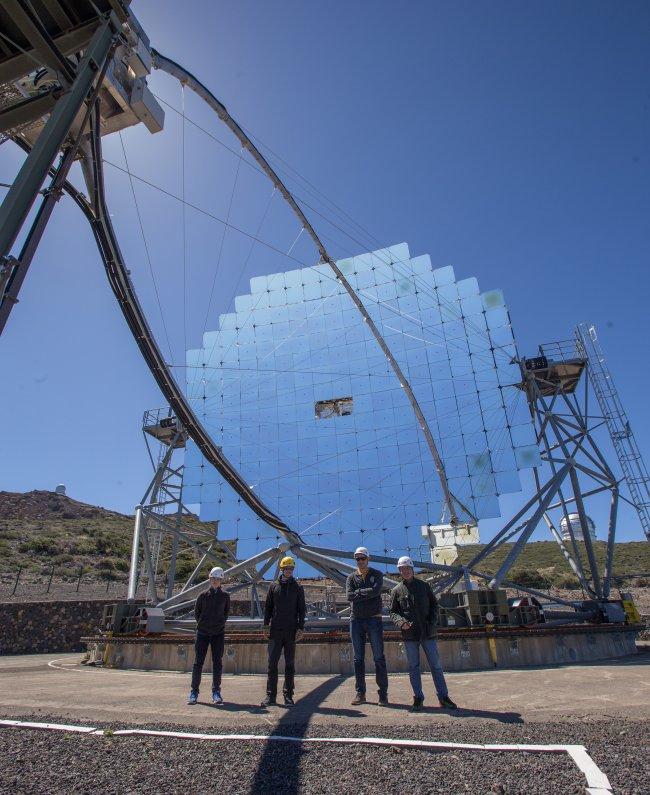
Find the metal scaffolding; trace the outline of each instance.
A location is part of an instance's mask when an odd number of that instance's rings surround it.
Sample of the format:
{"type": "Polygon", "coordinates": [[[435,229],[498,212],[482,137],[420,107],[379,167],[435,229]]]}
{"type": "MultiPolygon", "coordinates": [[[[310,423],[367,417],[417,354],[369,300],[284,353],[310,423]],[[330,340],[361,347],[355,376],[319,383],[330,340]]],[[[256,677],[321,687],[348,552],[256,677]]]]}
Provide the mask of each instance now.
{"type": "Polygon", "coordinates": [[[576,345],[589,362],[588,374],[622,471],[646,538],[650,541],[650,477],[616,387],[599,342],[595,326],[580,324],[576,330],[576,345]]]}

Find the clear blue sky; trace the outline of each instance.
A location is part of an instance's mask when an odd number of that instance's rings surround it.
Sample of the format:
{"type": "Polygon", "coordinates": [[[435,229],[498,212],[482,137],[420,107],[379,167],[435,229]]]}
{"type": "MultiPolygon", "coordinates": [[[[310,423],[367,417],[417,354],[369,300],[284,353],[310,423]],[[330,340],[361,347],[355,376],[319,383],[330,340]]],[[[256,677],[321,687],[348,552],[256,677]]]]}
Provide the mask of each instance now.
{"type": "MultiPolygon", "coordinates": [[[[569,337],[577,321],[595,322],[640,445],[650,457],[647,399],[650,383],[647,369],[650,230],[650,7],[647,3],[283,2],[186,2],[181,5],[170,0],[135,0],[133,6],[155,47],[185,65],[222,97],[237,119],[346,210],[385,246],[407,240],[413,253],[429,253],[437,265],[453,264],[459,278],[476,275],[483,289],[504,288],[521,352],[534,354],[538,343],[569,337]]],[[[87,225],[68,199],[59,206],[0,345],[3,379],[3,453],[0,463],[0,489],[22,491],[66,483],[71,497],[129,512],[143,492],[150,470],[140,432],[141,413],[163,403],[115,304],[87,225]]],[[[117,185],[112,203],[127,254],[140,246],[127,184],[117,185]]],[[[131,130],[125,136],[133,170],[154,175],[157,167],[146,134],[131,130]]],[[[0,149],[0,182],[11,177],[21,157],[8,143],[0,149]]],[[[143,193],[149,227],[166,211],[162,200],[143,193]]],[[[226,273],[218,301],[227,302],[234,275],[226,273]]],[[[167,281],[166,301],[172,301],[178,273],[167,281]]],[[[119,154],[117,140],[106,143],[107,156],[119,154]]],[[[621,538],[640,537],[625,524],[621,538]]],[[[133,272],[146,264],[139,254],[133,272]]]]}

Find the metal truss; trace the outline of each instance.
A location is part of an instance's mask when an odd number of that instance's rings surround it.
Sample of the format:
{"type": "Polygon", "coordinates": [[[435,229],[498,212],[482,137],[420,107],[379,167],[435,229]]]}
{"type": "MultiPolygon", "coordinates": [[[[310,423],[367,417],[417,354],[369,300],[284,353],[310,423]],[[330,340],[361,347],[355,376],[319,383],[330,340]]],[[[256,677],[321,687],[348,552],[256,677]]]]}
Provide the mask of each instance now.
{"type": "Polygon", "coordinates": [[[599,342],[595,327],[580,323],[576,330],[576,344],[579,351],[587,358],[589,365],[588,374],[615,451],[635,508],[646,537],[650,542],[650,476],[607,364],[599,342]]]}
{"type": "Polygon", "coordinates": [[[597,432],[604,424],[603,417],[590,415],[590,396],[588,370],[589,360],[577,350],[575,344],[556,343],[540,347],[540,357],[521,361],[522,382],[520,386],[526,395],[534,424],[543,465],[533,470],[536,493],[468,565],[471,570],[507,540],[518,534],[510,551],[489,584],[492,589],[506,583],[505,578],[540,522],[544,520],[567,562],[586,593],[596,600],[606,600],[610,594],[619,496],[619,482],[609,465],[597,441],[597,432]],[[600,572],[585,506],[588,498],[609,491],[610,497],[606,559],[604,572],[600,572]],[[577,540],[570,512],[578,517],[581,540],[577,540]],[[563,525],[571,540],[567,546],[559,529],[563,525]]]}
{"type": "MultiPolygon", "coordinates": [[[[123,48],[132,71],[144,81],[150,65],[168,72],[201,96],[243,144],[280,192],[356,306],[407,394],[436,466],[451,523],[474,517],[449,489],[442,460],[408,382],[364,306],[284,183],[219,100],[189,72],[148,46],[144,34],[125,3],[112,2],[99,14],[96,2],[88,2],[89,16],[82,29],[49,35],[33,5],[23,0],[10,0],[23,43],[7,62],[0,59],[0,80],[8,85],[32,67],[34,58],[55,73],[60,89],[26,102],[19,101],[0,111],[0,132],[6,133],[29,154],[0,207],[0,326],[2,330],[61,191],[66,190],[89,220],[111,287],[127,323],[176,420],[176,430],[158,459],[152,458],[156,471],[136,512],[128,597],[135,599],[141,571],[147,582],[148,599],[171,620],[182,619],[203,584],[195,582],[206,560],[224,561],[225,551],[212,539],[188,526],[189,513],[182,502],[182,468],[174,464],[173,453],[180,438],[191,436],[206,459],[257,515],[286,539],[283,543],[244,561],[226,560],[228,587],[232,592],[250,586],[256,619],[260,616],[259,588],[281,556],[289,551],[339,585],[353,568],[351,551],[323,549],[306,545],[301,537],[263,503],[203,428],[162,356],[138,301],[110,219],[105,195],[101,151],[103,82],[115,63],[115,48],[123,48]],[[197,565],[179,593],[174,594],[174,570],[181,544],[191,547],[198,557],[197,565]],[[52,178],[18,257],[9,255],[49,173],[52,178]],[[66,180],[71,163],[80,156],[89,199],[66,180]],[[155,578],[167,553],[170,562],[163,601],[159,601],[155,578]],[[31,120],[50,114],[35,140],[21,132],[31,120]],[[84,53],[78,64],[67,56],[80,50],[84,53]],[[53,164],[60,150],[62,154],[58,167],[53,164]]],[[[494,587],[515,585],[506,577],[536,528],[544,520],[585,591],[599,601],[609,598],[620,485],[595,440],[594,433],[600,424],[612,424],[625,415],[611,413],[606,392],[599,396],[604,417],[595,418],[589,413],[586,368],[594,369],[592,384],[597,393],[608,373],[596,371],[597,362],[573,345],[570,352],[560,346],[543,348],[538,360],[521,360],[521,389],[525,392],[537,433],[543,464],[534,471],[536,492],[467,566],[448,566],[415,560],[417,569],[439,577],[434,586],[438,592],[472,576],[494,587]],[[611,495],[606,562],[601,576],[590,534],[584,501],[605,490],[611,495]],[[495,575],[480,571],[481,562],[506,542],[514,543],[495,575]],[[569,518],[569,507],[578,515],[584,541],[578,542],[569,518]],[[566,521],[570,542],[566,545],[558,528],[558,518],[566,521]],[[584,396],[577,397],[581,378],[584,396]]],[[[627,443],[618,428],[614,429],[621,446],[627,443]]],[[[547,596],[531,588],[519,588],[535,596],[547,596]]],[[[378,563],[394,563],[393,559],[374,557],[378,563]]],[[[132,105],[127,125],[137,117],[132,105]]],[[[331,616],[340,620],[346,610],[331,616]]]]}
{"type": "Polygon", "coordinates": [[[147,601],[155,605],[160,601],[156,584],[164,577],[164,598],[170,598],[174,592],[179,554],[189,551],[198,561],[181,589],[181,593],[192,587],[206,562],[229,567],[236,563],[236,547],[218,538],[218,523],[213,528],[197,521],[183,502],[182,497],[184,467],[181,456],[188,435],[168,410],[146,411],[143,420],[143,434],[154,473],[140,502],[136,507],[127,600],[131,602],[136,600],[139,582],[145,581],[147,601]]]}

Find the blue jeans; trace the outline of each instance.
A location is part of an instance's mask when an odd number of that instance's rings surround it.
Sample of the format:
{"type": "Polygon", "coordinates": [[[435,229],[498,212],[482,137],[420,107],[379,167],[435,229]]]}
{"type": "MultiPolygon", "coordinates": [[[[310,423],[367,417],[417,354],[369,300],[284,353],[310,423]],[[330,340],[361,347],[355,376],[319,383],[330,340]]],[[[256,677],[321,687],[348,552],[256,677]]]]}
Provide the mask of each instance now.
{"type": "Polygon", "coordinates": [[[365,653],[366,633],[369,637],[375,666],[375,672],[379,695],[386,696],[388,689],[388,680],[386,660],[384,655],[383,634],[383,623],[379,616],[366,619],[352,618],[350,625],[350,635],[353,649],[356,692],[365,695],[366,690],[365,677],[365,653]]]}
{"type": "Polygon", "coordinates": [[[404,642],[409,668],[409,677],[415,698],[423,698],[422,682],[420,664],[420,645],[422,647],[430,667],[436,691],[439,699],[448,697],[448,691],[441,665],[436,640],[432,638],[423,640],[405,640],[404,642]]]}

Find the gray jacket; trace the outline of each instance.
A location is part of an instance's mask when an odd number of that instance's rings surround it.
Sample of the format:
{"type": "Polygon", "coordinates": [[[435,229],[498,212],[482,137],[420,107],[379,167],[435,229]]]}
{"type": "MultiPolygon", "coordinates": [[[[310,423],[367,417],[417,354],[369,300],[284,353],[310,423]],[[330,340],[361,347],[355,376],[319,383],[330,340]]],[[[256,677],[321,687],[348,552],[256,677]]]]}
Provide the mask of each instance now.
{"type": "Polygon", "coordinates": [[[414,578],[408,582],[403,582],[394,587],[391,594],[390,616],[394,624],[401,629],[403,640],[422,640],[435,638],[437,634],[438,608],[437,600],[428,583],[422,580],[414,578]],[[402,628],[405,623],[412,624],[409,629],[402,628]]]}
{"type": "Polygon", "coordinates": [[[348,575],[346,583],[346,600],[351,603],[351,617],[355,619],[366,619],[382,614],[382,602],[381,595],[383,584],[383,575],[381,571],[369,567],[365,579],[356,571],[348,575]]]}

